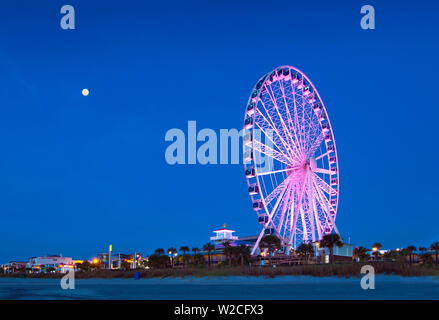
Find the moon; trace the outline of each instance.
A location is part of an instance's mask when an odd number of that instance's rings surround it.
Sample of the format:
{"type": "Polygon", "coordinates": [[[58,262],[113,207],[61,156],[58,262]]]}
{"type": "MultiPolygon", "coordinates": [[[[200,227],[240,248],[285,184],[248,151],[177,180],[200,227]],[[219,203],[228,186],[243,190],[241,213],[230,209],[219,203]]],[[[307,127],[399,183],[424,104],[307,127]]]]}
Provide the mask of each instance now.
{"type": "Polygon", "coordinates": [[[82,90],[83,97],[84,96],[88,96],[89,92],[89,90],[85,88],[82,90]]]}

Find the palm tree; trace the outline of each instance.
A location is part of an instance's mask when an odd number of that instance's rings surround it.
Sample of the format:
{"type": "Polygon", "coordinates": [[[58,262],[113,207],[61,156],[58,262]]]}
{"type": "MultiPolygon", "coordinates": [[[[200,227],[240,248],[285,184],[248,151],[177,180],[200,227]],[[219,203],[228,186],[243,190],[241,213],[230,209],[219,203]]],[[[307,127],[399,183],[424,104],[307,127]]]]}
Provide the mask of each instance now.
{"type": "Polygon", "coordinates": [[[427,253],[423,253],[421,256],[422,264],[425,265],[432,265],[433,263],[433,259],[431,254],[427,253]]]}
{"type": "Polygon", "coordinates": [[[372,246],[372,253],[377,261],[378,259],[379,255],[380,257],[380,252],[378,251],[382,248],[382,244],[378,243],[374,243],[372,246]]]}
{"type": "Polygon", "coordinates": [[[299,255],[304,257],[305,259],[305,263],[308,264],[308,260],[310,256],[311,256],[315,253],[313,245],[310,243],[302,243],[297,249],[296,251],[299,255]]]}
{"type": "Polygon", "coordinates": [[[241,244],[238,248],[237,246],[238,251],[241,261],[241,265],[244,265],[244,262],[246,259],[247,261],[250,256],[250,248],[244,244],[241,244]]]}
{"type": "Polygon", "coordinates": [[[181,246],[180,249],[181,252],[182,250],[184,256],[185,254],[186,256],[186,252],[190,251],[189,247],[187,246],[181,246]]]}
{"type": "Polygon", "coordinates": [[[422,256],[426,250],[427,251],[429,250],[425,247],[419,247],[419,250],[421,253],[422,256]]]}
{"type": "Polygon", "coordinates": [[[411,264],[413,262],[412,255],[413,257],[413,252],[416,251],[416,247],[412,245],[410,246],[409,247],[408,245],[407,250],[409,254],[409,263],[411,264]]]}
{"type": "Polygon", "coordinates": [[[356,247],[353,251],[353,255],[355,260],[359,259],[360,261],[366,258],[367,258],[368,255],[367,251],[368,251],[365,247],[359,246],[361,247],[356,247]]]}
{"type": "Polygon", "coordinates": [[[430,246],[431,250],[435,251],[435,263],[437,266],[438,262],[439,246],[439,242],[436,242],[434,243],[430,246]]]}
{"type": "Polygon", "coordinates": [[[85,259],[82,263],[78,263],[76,264],[77,268],[81,270],[82,271],[86,271],[90,270],[91,266],[90,262],[86,260],[85,259]]]}
{"type": "Polygon", "coordinates": [[[334,246],[341,247],[343,246],[343,242],[341,240],[339,235],[337,234],[326,234],[320,241],[320,246],[324,248],[328,248],[330,253],[330,263],[334,263],[334,256],[333,252],[334,246]]]}
{"type": "Polygon", "coordinates": [[[404,248],[399,251],[399,255],[402,257],[402,261],[407,262],[407,256],[409,256],[409,252],[408,249],[404,248]]]}
{"type": "Polygon", "coordinates": [[[208,265],[210,268],[211,264],[211,253],[215,248],[215,247],[212,243],[208,243],[203,246],[203,250],[207,251],[208,255],[208,265]]]}
{"type": "Polygon", "coordinates": [[[391,251],[386,251],[383,255],[384,258],[389,260],[393,261],[397,258],[398,254],[398,252],[394,250],[389,250],[391,251]]]}
{"type": "Polygon", "coordinates": [[[233,250],[229,241],[225,241],[223,244],[223,252],[226,257],[227,258],[229,266],[231,263],[232,256],[233,254],[233,250]]]}
{"type": "Polygon", "coordinates": [[[196,253],[200,251],[200,249],[196,248],[195,246],[193,249],[192,247],[193,254],[194,252],[194,257],[198,254],[196,253]]]}
{"type": "Polygon", "coordinates": [[[159,248],[155,250],[155,254],[159,256],[162,256],[160,255],[164,254],[164,249],[160,248],[159,248]]]}
{"type": "Polygon", "coordinates": [[[281,244],[279,238],[273,235],[267,235],[262,238],[260,242],[260,247],[264,249],[267,249],[269,253],[269,259],[271,265],[271,259],[272,253],[277,249],[278,251],[281,247],[281,244]]]}
{"type": "Polygon", "coordinates": [[[186,252],[189,252],[190,250],[188,246],[181,246],[180,249],[181,252],[182,250],[183,254],[183,259],[185,267],[186,267],[187,261],[187,257],[186,252]]]}

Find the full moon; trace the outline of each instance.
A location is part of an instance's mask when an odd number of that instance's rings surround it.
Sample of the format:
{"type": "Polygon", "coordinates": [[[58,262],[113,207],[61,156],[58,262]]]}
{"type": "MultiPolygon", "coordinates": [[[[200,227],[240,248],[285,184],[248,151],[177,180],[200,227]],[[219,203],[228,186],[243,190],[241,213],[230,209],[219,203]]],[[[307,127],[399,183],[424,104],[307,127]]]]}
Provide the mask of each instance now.
{"type": "Polygon", "coordinates": [[[88,96],[89,92],[89,90],[85,88],[82,90],[83,97],[84,96],[88,96]]]}

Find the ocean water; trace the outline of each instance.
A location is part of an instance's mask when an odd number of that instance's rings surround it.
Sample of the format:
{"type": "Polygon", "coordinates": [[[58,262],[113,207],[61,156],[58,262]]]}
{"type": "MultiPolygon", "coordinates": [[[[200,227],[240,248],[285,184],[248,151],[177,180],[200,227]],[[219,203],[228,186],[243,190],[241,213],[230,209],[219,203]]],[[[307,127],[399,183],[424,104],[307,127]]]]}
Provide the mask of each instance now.
{"type": "Polygon", "coordinates": [[[65,290],[61,288],[59,279],[30,279],[0,278],[0,299],[88,299],[118,299],[175,300],[224,299],[228,300],[247,299],[254,300],[258,299],[267,300],[278,299],[282,300],[321,299],[427,299],[439,299],[439,278],[429,277],[406,277],[377,275],[375,281],[375,290],[363,290],[360,285],[360,278],[345,278],[329,277],[321,278],[305,276],[282,276],[274,278],[252,277],[196,278],[172,279],[76,279],[74,290],[65,290]]]}

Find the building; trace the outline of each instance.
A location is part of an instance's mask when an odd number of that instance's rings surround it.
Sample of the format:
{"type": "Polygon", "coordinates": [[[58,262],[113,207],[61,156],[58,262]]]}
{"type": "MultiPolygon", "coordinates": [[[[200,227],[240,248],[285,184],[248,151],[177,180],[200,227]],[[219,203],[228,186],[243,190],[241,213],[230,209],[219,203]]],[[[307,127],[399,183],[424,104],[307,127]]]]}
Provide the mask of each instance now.
{"type": "MultiPolygon", "coordinates": [[[[334,261],[352,261],[353,257],[353,246],[354,245],[342,243],[344,244],[341,247],[335,246],[333,248],[334,261]]],[[[317,241],[314,245],[317,260],[324,263],[329,263],[329,248],[323,248],[319,247],[319,243],[317,241]]]]}
{"type": "Polygon", "coordinates": [[[233,235],[234,231],[235,233],[236,231],[229,229],[227,229],[225,224],[224,224],[222,229],[212,231],[217,235],[210,237],[210,240],[214,242],[216,244],[221,244],[227,241],[232,242],[237,241],[238,239],[238,237],[233,235]]]}
{"type": "MultiPolygon", "coordinates": [[[[243,237],[239,237],[233,234],[237,231],[230,229],[228,229],[225,224],[224,224],[222,229],[214,230],[215,236],[210,237],[210,241],[214,244],[215,249],[211,253],[211,263],[216,264],[226,260],[224,253],[224,244],[227,242],[230,246],[235,247],[245,245],[252,248],[258,237],[257,236],[243,237]]],[[[205,256],[206,262],[208,258],[207,251],[202,250],[201,253],[205,256]]]]}
{"type": "Polygon", "coordinates": [[[49,272],[51,271],[65,273],[70,269],[74,269],[75,267],[74,263],[71,257],[64,257],[56,255],[52,255],[50,256],[34,257],[30,258],[26,266],[32,272],[49,272]]]}
{"type": "Polygon", "coordinates": [[[215,248],[222,249],[225,242],[228,242],[232,247],[237,246],[244,245],[253,247],[258,237],[258,236],[239,237],[232,234],[236,232],[235,230],[227,229],[225,223],[222,229],[214,230],[215,236],[209,238],[215,244],[215,248]]]}
{"type": "Polygon", "coordinates": [[[0,265],[0,267],[3,271],[5,273],[11,273],[19,271],[24,271],[26,270],[27,262],[25,261],[10,261],[9,263],[0,265]]]}
{"type": "MultiPolygon", "coordinates": [[[[127,265],[131,269],[135,269],[141,266],[143,266],[143,262],[149,258],[143,257],[141,253],[133,253],[129,254],[117,253],[112,253],[111,260],[110,264],[109,253],[104,253],[98,253],[96,259],[102,262],[102,269],[124,269],[127,265]],[[111,268],[110,266],[111,263],[111,268]]],[[[93,263],[94,258],[91,262],[93,263]]]]}

